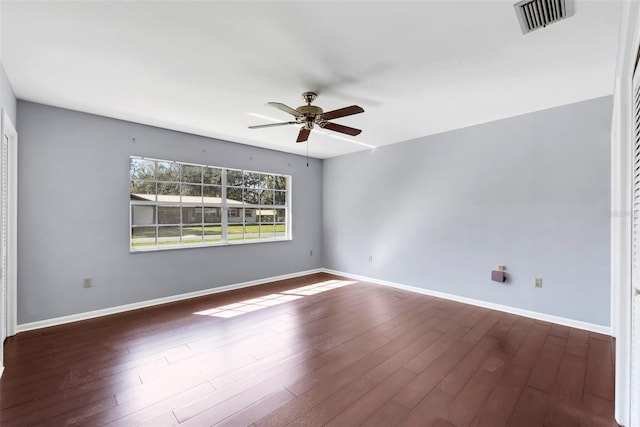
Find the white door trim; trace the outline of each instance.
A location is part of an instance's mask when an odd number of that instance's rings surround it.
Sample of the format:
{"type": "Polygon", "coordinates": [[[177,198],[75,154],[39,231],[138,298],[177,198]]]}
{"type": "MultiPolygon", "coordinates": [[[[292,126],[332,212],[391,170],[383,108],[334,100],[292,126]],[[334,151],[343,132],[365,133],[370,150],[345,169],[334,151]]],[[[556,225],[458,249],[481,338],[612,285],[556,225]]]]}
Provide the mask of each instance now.
{"type": "Polygon", "coordinates": [[[611,193],[611,323],[613,334],[616,338],[615,407],[615,418],[619,424],[630,427],[640,427],[631,423],[631,306],[632,285],[631,280],[632,256],[631,226],[632,212],[632,163],[633,135],[632,131],[633,115],[632,79],[640,42],[640,3],[627,0],[622,2],[614,94],[611,140],[611,193]]]}
{"type": "Polygon", "coordinates": [[[18,135],[13,124],[4,110],[2,112],[2,136],[6,135],[8,138],[8,146],[7,159],[8,171],[7,176],[8,180],[7,241],[7,336],[15,335],[17,330],[17,201],[18,135]]]}

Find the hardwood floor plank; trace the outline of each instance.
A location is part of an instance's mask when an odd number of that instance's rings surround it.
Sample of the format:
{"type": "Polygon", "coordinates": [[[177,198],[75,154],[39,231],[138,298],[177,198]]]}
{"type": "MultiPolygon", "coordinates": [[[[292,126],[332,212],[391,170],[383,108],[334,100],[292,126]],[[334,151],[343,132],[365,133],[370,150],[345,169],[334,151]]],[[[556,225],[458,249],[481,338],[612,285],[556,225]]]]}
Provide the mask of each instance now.
{"type": "Polygon", "coordinates": [[[561,401],[551,401],[544,422],[544,426],[555,427],[580,427],[580,410],[574,407],[568,405],[561,401]]]}
{"type": "Polygon", "coordinates": [[[586,359],[588,351],[589,332],[575,328],[571,328],[568,336],[567,341],[565,348],[565,353],[570,354],[574,356],[581,357],[586,359]]]}
{"type": "Polygon", "coordinates": [[[586,359],[565,352],[559,370],[556,382],[552,392],[552,396],[573,407],[581,408],[584,391],[584,385],[586,370],[586,359]]]}
{"type": "Polygon", "coordinates": [[[472,427],[500,427],[506,425],[511,414],[525,385],[530,372],[528,368],[521,367],[516,365],[510,364],[487,399],[477,413],[471,424],[472,427]]]}
{"type": "Polygon", "coordinates": [[[609,401],[585,392],[583,398],[583,410],[581,414],[581,424],[585,426],[596,426],[619,427],[614,418],[614,402],[609,401]]]}
{"type": "MultiPolygon", "coordinates": [[[[371,414],[390,400],[393,395],[394,395],[416,376],[414,372],[401,368],[378,384],[359,399],[350,405],[327,423],[327,426],[341,427],[347,425],[358,425],[364,422],[371,414]]],[[[366,378],[372,379],[371,375],[367,373],[366,378]]]]}
{"type": "MultiPolygon", "coordinates": [[[[287,387],[291,392],[298,396],[317,386],[330,377],[350,366],[365,358],[383,345],[384,340],[379,342],[373,342],[374,346],[365,346],[357,348],[340,348],[323,354],[317,357],[317,369],[313,369],[316,365],[315,363],[309,366],[312,370],[304,375],[296,381],[288,384],[287,387]]],[[[381,354],[377,361],[380,363],[385,359],[381,354]]]]}
{"type": "Polygon", "coordinates": [[[179,425],[177,421],[171,412],[167,412],[153,419],[143,423],[136,425],[139,427],[175,427],[179,425]]]}
{"type": "Polygon", "coordinates": [[[558,337],[567,339],[571,328],[568,327],[563,325],[556,324],[552,324],[549,333],[549,335],[556,336],[558,337]]]}
{"type": "Polygon", "coordinates": [[[176,418],[182,426],[200,426],[204,424],[213,425],[222,421],[229,416],[237,413],[257,402],[263,397],[282,391],[285,389],[276,382],[267,381],[239,393],[228,399],[222,401],[212,400],[205,410],[198,412],[193,410],[193,406],[178,408],[173,411],[176,418]]]}
{"type": "Polygon", "coordinates": [[[409,411],[405,408],[392,400],[388,400],[383,406],[378,409],[366,420],[360,425],[363,427],[383,427],[396,426],[400,424],[400,421],[408,415],[409,411]]]}
{"type": "Polygon", "coordinates": [[[472,327],[470,331],[461,338],[461,341],[473,344],[477,342],[485,335],[490,331],[502,316],[502,313],[489,311],[481,319],[477,324],[472,327]]]}
{"type": "Polygon", "coordinates": [[[546,325],[535,322],[531,325],[529,332],[515,354],[513,361],[513,363],[521,365],[521,366],[533,368],[537,361],[547,336],[550,327],[546,325]]]}
{"type": "Polygon", "coordinates": [[[405,427],[424,425],[426,426],[431,425],[446,411],[454,400],[454,396],[448,394],[439,389],[434,389],[421,400],[418,403],[400,423],[399,425],[405,427]]]}
{"type": "MultiPolygon", "coordinates": [[[[0,412],[0,425],[6,422],[10,422],[27,416],[47,418],[49,416],[54,416],[73,409],[79,409],[91,402],[112,396],[118,390],[126,389],[140,384],[139,378],[117,379],[110,378],[83,384],[75,388],[61,392],[50,391],[52,394],[44,398],[14,407],[0,412]]],[[[4,395],[0,392],[0,399],[4,395]]]]}
{"type": "Polygon", "coordinates": [[[529,386],[525,386],[512,413],[507,422],[507,426],[512,427],[538,427],[543,426],[548,408],[550,398],[548,394],[529,386]]]}
{"type": "Polygon", "coordinates": [[[456,326],[450,330],[431,346],[428,347],[409,361],[405,366],[408,369],[416,373],[421,373],[426,369],[436,360],[440,357],[456,343],[459,342],[460,338],[470,330],[466,327],[460,326],[456,326]]]}
{"type": "Polygon", "coordinates": [[[471,351],[465,355],[465,356],[440,382],[437,387],[451,395],[455,396],[465,387],[470,379],[474,375],[497,346],[498,341],[493,337],[487,336],[473,347],[471,351]]]}
{"type": "Polygon", "coordinates": [[[250,424],[281,406],[295,397],[292,393],[285,389],[277,391],[253,404],[216,424],[217,427],[228,427],[245,426],[250,424]]]}
{"type": "Polygon", "coordinates": [[[432,427],[458,427],[447,420],[442,418],[438,418],[432,425],[432,427]]]}
{"type": "MultiPolygon", "coordinates": [[[[612,368],[612,360],[610,352],[610,341],[605,341],[599,338],[589,338],[585,384],[585,392],[602,398],[610,401],[614,401],[614,380],[612,368]]],[[[593,333],[589,334],[593,337],[593,333]]]]}
{"type": "Polygon", "coordinates": [[[340,412],[355,402],[376,386],[375,382],[365,376],[363,376],[350,383],[291,422],[291,426],[325,425],[340,412]]]}
{"type": "Polygon", "coordinates": [[[361,378],[369,371],[384,361],[385,357],[375,353],[371,353],[363,358],[358,360],[331,376],[327,376],[320,382],[281,407],[255,422],[257,427],[264,427],[268,426],[277,427],[286,425],[301,416],[345,387],[361,378]]]}
{"type": "Polygon", "coordinates": [[[45,419],[41,422],[30,424],[28,425],[47,427],[61,425],[69,426],[80,425],[86,425],[86,419],[97,413],[101,412],[106,409],[114,406],[113,398],[105,398],[101,400],[92,402],[89,404],[82,407],[81,410],[75,410],[63,413],[56,416],[45,419]]]}
{"type": "Polygon", "coordinates": [[[19,334],[5,341],[5,370],[0,382],[0,426],[173,426],[249,425],[255,427],[294,425],[475,426],[616,426],[613,417],[615,341],[610,337],[452,301],[321,273],[19,334]],[[233,317],[215,317],[220,309],[237,310],[233,317]]]}
{"type": "Polygon", "coordinates": [[[473,376],[469,382],[461,392],[456,397],[443,417],[442,417],[458,427],[468,426],[482,407],[483,404],[500,378],[512,356],[506,353],[495,351],[485,360],[482,366],[473,376]]]}
{"type": "Polygon", "coordinates": [[[561,362],[562,362],[566,340],[552,335],[548,335],[542,348],[541,353],[534,366],[530,377],[528,381],[528,385],[536,388],[549,394],[555,384],[561,362]]]}
{"type": "Polygon", "coordinates": [[[419,401],[423,399],[471,349],[471,344],[461,342],[457,342],[439,357],[412,381],[392,398],[393,400],[402,405],[408,409],[413,409],[419,401]]]}
{"type": "Polygon", "coordinates": [[[505,336],[499,340],[498,349],[506,353],[515,354],[529,333],[534,321],[528,318],[520,317],[505,336]]]}
{"type": "Polygon", "coordinates": [[[205,383],[185,391],[178,393],[171,397],[142,408],[134,402],[129,402],[125,404],[117,406],[111,410],[101,412],[86,420],[88,425],[108,425],[111,427],[116,427],[135,426],[146,423],[168,412],[172,412],[173,408],[186,404],[203,395],[211,392],[212,388],[210,384],[205,383]]]}

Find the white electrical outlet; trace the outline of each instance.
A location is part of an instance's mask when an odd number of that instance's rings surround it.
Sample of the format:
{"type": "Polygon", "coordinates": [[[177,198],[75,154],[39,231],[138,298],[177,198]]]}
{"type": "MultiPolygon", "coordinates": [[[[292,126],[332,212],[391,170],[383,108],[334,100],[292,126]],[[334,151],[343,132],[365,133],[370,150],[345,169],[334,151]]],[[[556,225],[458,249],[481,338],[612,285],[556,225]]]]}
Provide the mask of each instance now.
{"type": "Polygon", "coordinates": [[[534,286],[537,287],[542,287],[542,278],[538,277],[537,276],[534,280],[534,286]]]}
{"type": "Polygon", "coordinates": [[[86,288],[91,288],[92,286],[92,278],[90,277],[84,277],[83,280],[83,287],[86,288]]]}

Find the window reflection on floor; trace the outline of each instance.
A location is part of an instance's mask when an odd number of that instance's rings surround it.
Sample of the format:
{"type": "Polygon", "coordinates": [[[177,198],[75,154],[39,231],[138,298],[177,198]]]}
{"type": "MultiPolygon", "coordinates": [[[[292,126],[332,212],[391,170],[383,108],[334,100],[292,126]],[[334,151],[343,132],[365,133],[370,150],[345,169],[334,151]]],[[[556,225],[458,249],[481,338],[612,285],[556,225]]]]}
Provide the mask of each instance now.
{"type": "Polygon", "coordinates": [[[216,307],[206,310],[197,312],[193,314],[225,318],[229,318],[268,307],[277,305],[302,298],[306,296],[312,295],[327,291],[356,283],[355,281],[335,280],[329,280],[285,291],[234,303],[216,307]]]}

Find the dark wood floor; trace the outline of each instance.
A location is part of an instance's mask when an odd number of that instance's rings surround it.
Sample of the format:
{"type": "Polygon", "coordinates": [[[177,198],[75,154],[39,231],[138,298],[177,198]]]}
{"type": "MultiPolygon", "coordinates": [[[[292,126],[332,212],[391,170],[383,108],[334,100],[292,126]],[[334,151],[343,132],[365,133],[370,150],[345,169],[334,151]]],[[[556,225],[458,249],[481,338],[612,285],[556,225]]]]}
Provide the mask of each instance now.
{"type": "Polygon", "coordinates": [[[444,300],[322,274],[316,275],[20,334],[5,343],[6,368],[0,383],[0,424],[4,426],[135,426],[283,426],[287,425],[376,426],[591,426],[617,426],[613,419],[614,346],[611,337],[444,300]]]}

